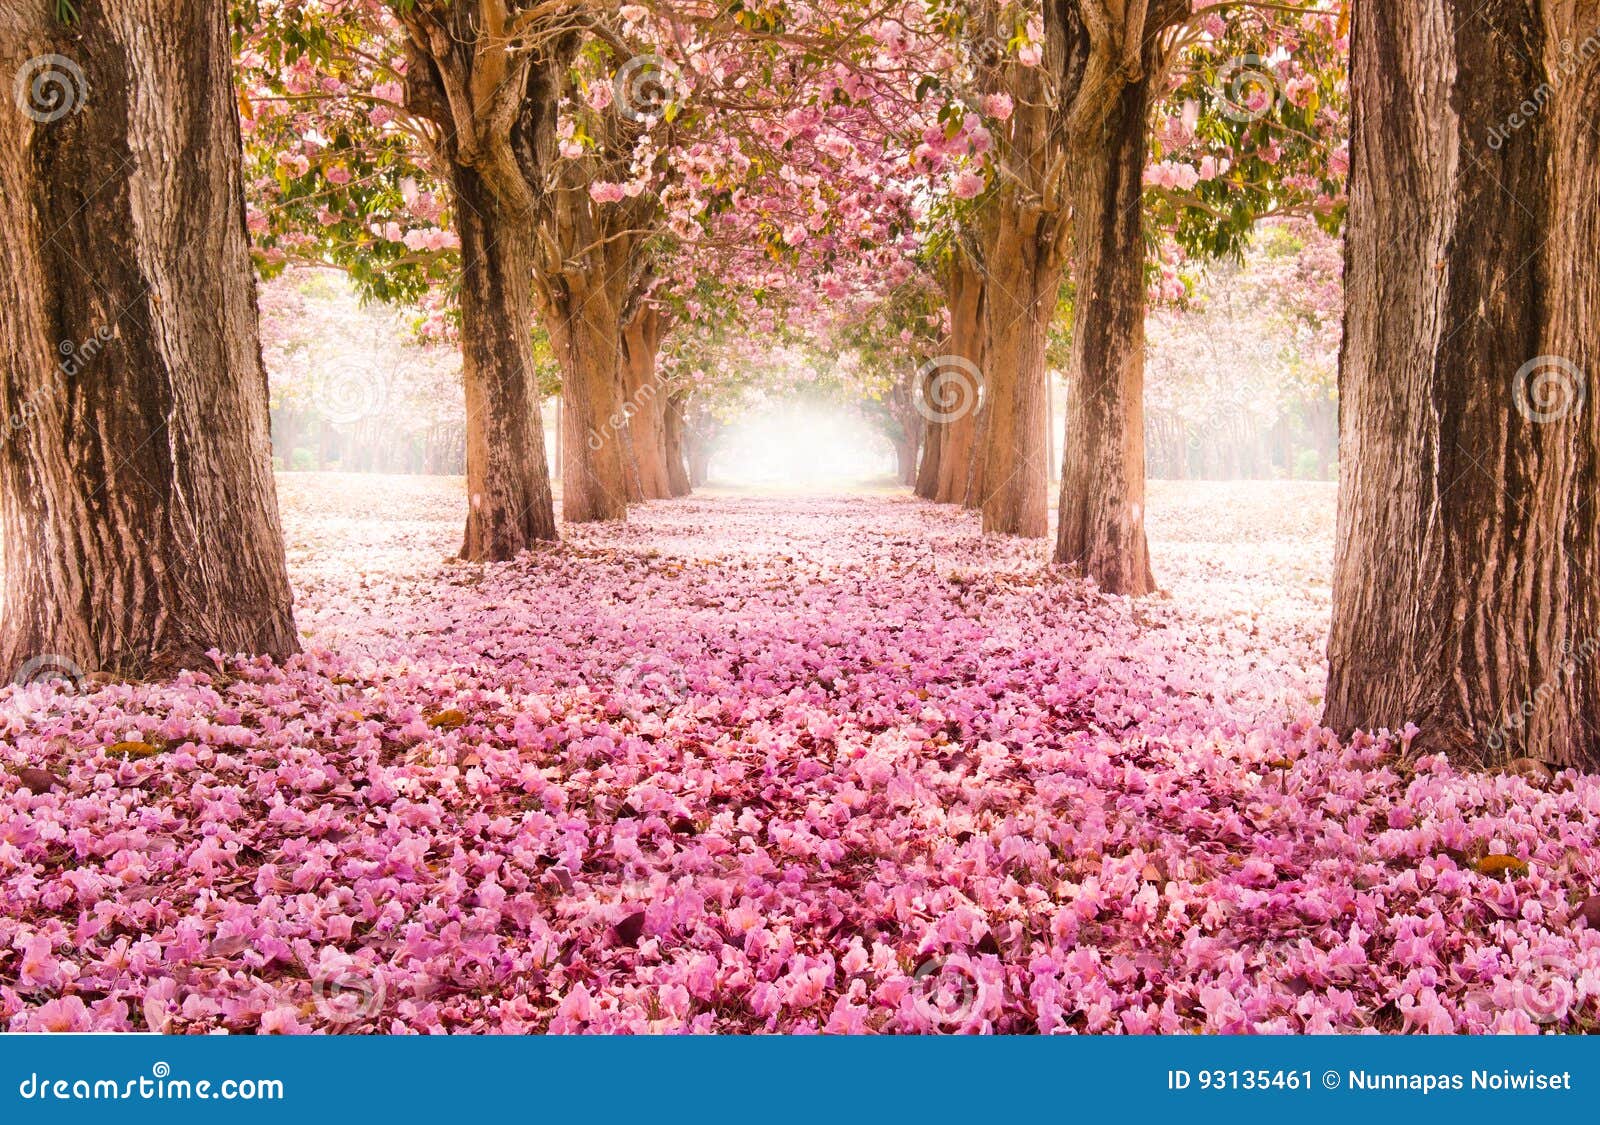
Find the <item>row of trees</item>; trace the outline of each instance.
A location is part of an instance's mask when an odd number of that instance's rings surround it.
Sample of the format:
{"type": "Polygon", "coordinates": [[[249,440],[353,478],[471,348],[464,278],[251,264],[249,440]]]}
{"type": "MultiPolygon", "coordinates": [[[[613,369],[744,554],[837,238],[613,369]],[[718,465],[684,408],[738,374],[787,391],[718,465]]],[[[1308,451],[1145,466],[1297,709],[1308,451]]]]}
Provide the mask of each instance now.
{"type": "Polygon", "coordinates": [[[25,95],[0,111],[0,218],[15,235],[0,251],[5,410],[17,418],[0,457],[6,598],[0,628],[10,664],[57,652],[94,668],[148,672],[195,662],[211,647],[286,655],[296,647],[267,451],[267,415],[247,229],[268,272],[296,257],[342,266],[374,296],[439,301],[462,351],[469,506],[462,556],[501,560],[557,533],[541,425],[533,326],[547,333],[564,385],[563,508],[567,520],[622,518],[629,501],[683,492],[681,436],[695,402],[713,419],[718,392],[700,363],[664,394],[663,359],[706,344],[706,319],[746,326],[781,313],[790,330],[923,277],[942,298],[936,317],[910,308],[896,340],[909,351],[936,344],[983,396],[977,411],[928,411],[959,385],[944,364],[923,365],[878,396],[892,413],[921,415],[919,493],[981,508],[986,531],[1038,536],[1047,530],[1045,364],[1063,282],[1071,312],[1066,436],[1055,557],[1116,593],[1143,594],[1155,585],[1144,530],[1144,361],[1148,295],[1170,254],[1235,254],[1263,216],[1301,215],[1339,226],[1347,117],[1353,122],[1340,537],[1328,720],[1342,729],[1426,720],[1428,737],[1467,752],[1493,731],[1559,760],[1595,761],[1595,677],[1569,659],[1600,616],[1589,566],[1597,432],[1580,408],[1594,309],[1583,264],[1596,197],[1581,106],[1595,77],[1589,6],[1518,0],[1469,21],[1444,0],[1355,5],[1352,43],[1344,4],[1102,0],[704,5],[502,0],[239,0],[233,42],[222,2],[36,0],[0,15],[0,58],[25,95]],[[738,292],[706,311],[705,274],[738,292]],[[1553,418],[1550,393],[1566,386],[1579,405],[1553,418]],[[1344,111],[1346,46],[1357,97],[1344,111]]]}

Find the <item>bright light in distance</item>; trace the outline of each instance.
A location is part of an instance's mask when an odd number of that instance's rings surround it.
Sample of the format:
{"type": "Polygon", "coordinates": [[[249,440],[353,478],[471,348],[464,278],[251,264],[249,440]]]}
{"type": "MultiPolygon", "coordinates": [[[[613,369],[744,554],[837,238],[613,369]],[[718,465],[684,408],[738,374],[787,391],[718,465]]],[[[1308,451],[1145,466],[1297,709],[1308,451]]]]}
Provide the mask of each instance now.
{"type": "Polygon", "coordinates": [[[894,473],[894,449],[885,437],[862,419],[840,411],[822,409],[804,404],[776,403],[729,426],[718,442],[709,468],[710,484],[753,484],[810,488],[879,480],[894,473]]]}

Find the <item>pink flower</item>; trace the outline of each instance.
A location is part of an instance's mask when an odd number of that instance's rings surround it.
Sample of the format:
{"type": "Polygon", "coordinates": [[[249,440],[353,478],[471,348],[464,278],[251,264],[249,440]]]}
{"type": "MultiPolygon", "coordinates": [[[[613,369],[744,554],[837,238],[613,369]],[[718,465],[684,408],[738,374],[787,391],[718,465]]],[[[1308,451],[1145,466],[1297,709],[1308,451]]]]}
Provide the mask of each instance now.
{"type": "Polygon", "coordinates": [[[263,1012],[260,1018],[260,1028],[263,1034],[303,1034],[308,1030],[300,1021],[297,1009],[293,1005],[282,1004],[263,1012]]]}
{"type": "Polygon", "coordinates": [[[57,989],[64,980],[60,964],[53,955],[52,944],[49,938],[42,934],[35,934],[23,944],[18,983],[31,988],[57,989]]]}
{"type": "Polygon", "coordinates": [[[971,199],[982,193],[987,183],[983,176],[969,168],[963,168],[953,179],[952,190],[957,197],[963,199],[971,199]]]}
{"type": "Polygon", "coordinates": [[[73,995],[48,1001],[29,1014],[26,1030],[52,1032],[79,1032],[91,1030],[93,1026],[92,1014],[81,997],[73,995]]]}

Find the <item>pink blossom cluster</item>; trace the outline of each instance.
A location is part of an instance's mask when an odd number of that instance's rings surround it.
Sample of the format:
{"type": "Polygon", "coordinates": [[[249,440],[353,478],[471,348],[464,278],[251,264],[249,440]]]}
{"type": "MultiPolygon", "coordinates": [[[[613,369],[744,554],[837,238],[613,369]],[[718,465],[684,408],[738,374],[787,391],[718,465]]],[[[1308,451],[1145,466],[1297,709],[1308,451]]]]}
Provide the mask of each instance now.
{"type": "Polygon", "coordinates": [[[1576,916],[1600,878],[1600,781],[1567,772],[1545,780],[1458,771],[1439,758],[1407,759],[1404,733],[1341,741],[1317,725],[1333,499],[1328,485],[1154,486],[1149,519],[1167,595],[1135,602],[1107,597],[1046,563],[1037,543],[983,540],[973,515],[894,496],[721,496],[645,506],[625,525],[571,531],[565,544],[493,567],[448,560],[463,509],[456,482],[296,475],[281,483],[305,653],[281,665],[229,658],[166,682],[93,684],[81,695],[45,685],[0,691],[0,1021],[11,1029],[281,1032],[852,1032],[1517,1031],[1594,1029],[1600,986],[1600,935],[1576,916]]]}

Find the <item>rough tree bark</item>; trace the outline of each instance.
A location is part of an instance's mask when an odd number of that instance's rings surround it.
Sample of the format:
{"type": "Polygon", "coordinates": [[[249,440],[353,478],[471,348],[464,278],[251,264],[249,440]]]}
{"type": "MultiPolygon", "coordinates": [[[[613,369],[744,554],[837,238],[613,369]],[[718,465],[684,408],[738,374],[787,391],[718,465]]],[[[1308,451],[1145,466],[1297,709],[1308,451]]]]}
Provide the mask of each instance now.
{"type": "Polygon", "coordinates": [[[1061,272],[1049,227],[1052,220],[1035,207],[1018,202],[998,213],[986,250],[986,274],[983,305],[985,398],[981,419],[982,530],[1042,539],[1048,532],[1048,475],[1044,372],[1046,335],[1057,301],[1061,272]]]}
{"type": "Polygon", "coordinates": [[[1120,7],[1103,0],[1071,0],[1058,6],[1059,22],[1047,21],[1051,48],[1060,51],[1060,123],[1063,131],[1066,198],[1072,209],[1072,277],[1076,299],[1055,561],[1074,566],[1108,593],[1140,595],[1155,589],[1144,526],[1145,476],[1142,392],[1144,364],[1144,258],[1141,195],[1151,93],[1162,80],[1168,59],[1167,32],[1190,15],[1188,0],[1147,0],[1118,17],[1120,7]]]}
{"type": "Polygon", "coordinates": [[[591,202],[578,184],[563,185],[552,242],[557,246],[582,245],[583,251],[535,269],[536,287],[542,318],[562,367],[565,410],[563,414],[562,518],[571,523],[625,519],[630,493],[637,495],[627,441],[622,384],[623,313],[629,286],[627,247],[622,240],[591,239],[591,202]]]}
{"type": "Polygon", "coordinates": [[[660,201],[646,194],[611,202],[596,201],[588,191],[593,181],[624,179],[642,123],[628,120],[615,106],[602,120],[594,151],[580,158],[561,160],[552,189],[546,191],[535,242],[534,271],[536,296],[544,322],[562,362],[565,401],[562,516],[568,523],[625,519],[627,502],[645,497],[630,440],[628,415],[640,405],[624,398],[624,328],[631,305],[649,274],[648,238],[660,220],[660,201]]]}
{"type": "MultiPolygon", "coordinates": [[[[986,81],[1005,88],[1016,105],[1002,144],[998,181],[979,224],[977,237],[984,271],[981,301],[983,403],[976,419],[972,473],[967,498],[981,508],[983,531],[1043,538],[1048,529],[1048,468],[1045,457],[1044,379],[1046,332],[1057,302],[1066,227],[1065,209],[1059,200],[1061,130],[1051,105],[1062,55],[1059,19],[1046,4],[1046,57],[1041,66],[1029,67],[1012,58],[990,72],[986,81]]],[[[973,6],[971,28],[980,41],[1005,41],[1013,30],[1002,22],[1000,6],[979,4],[973,6]]],[[[960,310],[951,304],[953,328],[960,310]]]]}
{"type": "Polygon", "coordinates": [[[666,437],[667,396],[657,376],[657,356],[669,322],[658,307],[648,301],[639,301],[632,310],[622,334],[622,390],[628,414],[627,429],[642,499],[666,499],[672,496],[666,437]]]}
{"type": "Polygon", "coordinates": [[[532,225],[506,208],[474,169],[456,163],[451,169],[461,250],[460,316],[467,427],[467,482],[469,510],[460,557],[471,560],[508,560],[538,541],[557,538],[531,335],[533,319],[532,271],[528,251],[532,236],[532,225]]]}
{"type": "MultiPolygon", "coordinates": [[[[1098,263],[1079,284],[1121,283],[1115,268],[1142,269],[1143,246],[1124,246],[1117,238],[1119,216],[1106,208],[1105,192],[1122,196],[1122,168],[1130,153],[1110,149],[1135,123],[1110,128],[1147,103],[1142,89],[1156,80],[1164,67],[1167,32],[1191,13],[1188,0],[1065,0],[1044,5],[1041,65],[1027,68],[1011,58],[986,71],[986,79],[1009,91],[1015,108],[1000,148],[1000,175],[982,220],[985,279],[983,298],[985,403],[977,426],[984,530],[1039,537],[1048,531],[1047,417],[1044,351],[1069,239],[1075,235],[1083,246],[1108,238],[1126,261],[1098,263]]],[[[1099,443],[1112,457],[1106,465],[1075,457],[1063,490],[1083,506],[1115,505],[1119,518],[1079,519],[1064,554],[1112,592],[1140,592],[1148,582],[1148,565],[1142,568],[1142,479],[1127,464],[1142,435],[1112,431],[1138,411],[1124,401],[1099,443]],[[1095,540],[1078,545],[1079,529],[1095,540]]],[[[1085,403],[1093,397],[1100,365],[1122,372],[1121,389],[1136,389],[1143,356],[1126,330],[1120,301],[1091,292],[1089,316],[1117,313],[1118,323],[1091,328],[1114,351],[1084,366],[1085,403]]],[[[1006,40],[1010,31],[998,6],[975,4],[968,8],[969,25],[981,40],[1006,40]]],[[[1078,253],[1079,267],[1099,261],[1095,254],[1078,253]]]]}
{"type": "Polygon", "coordinates": [[[149,675],[206,663],[207,649],[286,656],[298,650],[270,461],[267,388],[260,355],[254,283],[244,226],[239,133],[224,5],[183,0],[80,0],[71,34],[56,25],[48,4],[9,5],[0,15],[0,73],[22,77],[18,97],[0,100],[0,410],[8,425],[0,451],[0,555],[4,566],[0,630],[0,667],[9,679],[42,657],[62,657],[87,670],[149,675]]]}
{"type": "Polygon", "coordinates": [[[1352,53],[1353,134],[1345,338],[1341,370],[1341,486],[1326,722],[1339,731],[1419,724],[1414,748],[1447,751],[1468,762],[1527,755],[1566,764],[1600,766],[1600,584],[1595,501],[1600,420],[1589,382],[1600,360],[1600,276],[1592,264],[1600,229],[1600,145],[1588,109],[1600,95],[1600,52],[1562,47],[1584,42],[1600,18],[1600,4],[1508,0],[1479,11],[1444,0],[1418,0],[1406,5],[1356,4],[1352,53]]]}
{"type": "Polygon", "coordinates": [[[435,156],[451,182],[453,208],[462,241],[462,342],[467,411],[467,465],[469,512],[461,554],[469,560],[504,560],[557,534],[529,334],[532,328],[531,235],[544,192],[546,171],[555,159],[556,108],[569,63],[579,44],[579,34],[564,27],[565,13],[516,10],[508,0],[489,0],[479,5],[420,0],[399,12],[405,32],[407,107],[436,127],[435,156]]]}
{"type": "Polygon", "coordinates": [[[1075,152],[1072,192],[1075,237],[1072,255],[1075,298],[1055,561],[1077,568],[1109,592],[1138,596],[1155,590],[1144,526],[1145,450],[1143,399],[1146,294],[1142,183],[1147,151],[1147,120],[1152,78],[1148,68],[1142,77],[1124,86],[1098,137],[1088,136],[1075,152]]]}
{"type": "MultiPolygon", "coordinates": [[[[937,428],[941,431],[939,474],[932,499],[942,503],[959,503],[974,507],[981,504],[979,463],[974,453],[977,442],[978,420],[983,394],[982,386],[972,389],[971,407],[937,428]]],[[[951,320],[950,353],[967,359],[981,375],[987,365],[984,350],[984,275],[982,270],[959,250],[947,274],[946,288],[951,320]]]]}

